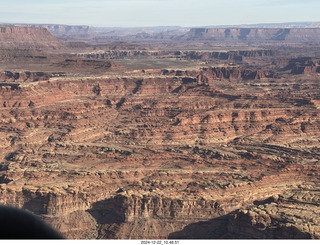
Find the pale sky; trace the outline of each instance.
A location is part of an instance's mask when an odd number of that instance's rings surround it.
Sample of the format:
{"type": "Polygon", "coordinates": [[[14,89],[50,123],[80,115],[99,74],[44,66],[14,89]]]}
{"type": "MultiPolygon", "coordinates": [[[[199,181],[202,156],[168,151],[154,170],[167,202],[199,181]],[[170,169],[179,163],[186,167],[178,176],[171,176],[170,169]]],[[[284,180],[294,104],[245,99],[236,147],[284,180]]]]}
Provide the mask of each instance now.
{"type": "Polygon", "coordinates": [[[5,23],[23,23],[56,24],[85,25],[107,27],[131,27],[154,26],[182,26],[187,27],[217,25],[235,25],[246,24],[269,23],[298,22],[320,21],[320,0],[0,0],[0,22],[5,23]]]}

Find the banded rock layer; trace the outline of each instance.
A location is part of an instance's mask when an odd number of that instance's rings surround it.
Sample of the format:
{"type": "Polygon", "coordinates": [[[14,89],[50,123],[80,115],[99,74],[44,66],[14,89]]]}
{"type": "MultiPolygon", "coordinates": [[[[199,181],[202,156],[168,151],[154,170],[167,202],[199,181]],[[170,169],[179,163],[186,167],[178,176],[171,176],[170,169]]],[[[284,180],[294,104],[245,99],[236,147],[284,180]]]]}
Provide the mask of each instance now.
{"type": "MultiPolygon", "coordinates": [[[[320,133],[319,108],[319,85],[316,77],[297,82],[271,76],[260,70],[250,70],[250,76],[246,76],[248,69],[222,68],[208,68],[196,71],[165,71],[153,74],[133,74],[96,78],[57,78],[45,81],[0,87],[0,134],[3,139],[0,144],[0,182],[1,204],[22,207],[40,216],[69,238],[114,238],[129,239],[184,238],[191,233],[197,239],[202,229],[194,229],[198,234],[188,232],[189,227],[205,227],[215,227],[222,222],[221,230],[212,229],[211,238],[226,237],[236,238],[243,237],[256,238],[251,231],[257,223],[260,230],[267,230],[260,237],[269,237],[268,228],[279,222],[310,237],[320,237],[317,228],[310,230],[286,221],[298,213],[300,209],[284,209],[283,203],[300,190],[304,195],[316,189],[319,178],[320,151],[318,146],[320,133]],[[270,210],[270,216],[261,216],[257,222],[252,212],[242,210],[270,210]],[[263,202],[275,196],[284,198],[272,199],[275,204],[263,202]],[[268,205],[274,206],[283,211],[275,212],[268,205]],[[247,233],[240,232],[243,227],[247,233]],[[304,90],[297,88],[303,85],[304,90]]],[[[313,205],[318,213],[317,198],[310,198],[302,205],[313,205]]],[[[311,213],[305,212],[305,219],[310,218],[311,213]]],[[[290,231],[282,238],[290,238],[290,231]]]]}
{"type": "Polygon", "coordinates": [[[64,42],[51,34],[47,29],[39,27],[32,27],[13,25],[7,25],[3,26],[0,26],[0,45],[1,49],[10,49],[14,48],[22,50],[25,49],[38,49],[49,48],[54,49],[58,47],[62,47],[65,46],[64,42]]]}
{"type": "Polygon", "coordinates": [[[252,44],[271,43],[286,43],[295,44],[308,43],[319,44],[320,28],[193,28],[187,33],[179,38],[183,40],[208,40],[220,42],[227,42],[248,43],[252,44]]]}

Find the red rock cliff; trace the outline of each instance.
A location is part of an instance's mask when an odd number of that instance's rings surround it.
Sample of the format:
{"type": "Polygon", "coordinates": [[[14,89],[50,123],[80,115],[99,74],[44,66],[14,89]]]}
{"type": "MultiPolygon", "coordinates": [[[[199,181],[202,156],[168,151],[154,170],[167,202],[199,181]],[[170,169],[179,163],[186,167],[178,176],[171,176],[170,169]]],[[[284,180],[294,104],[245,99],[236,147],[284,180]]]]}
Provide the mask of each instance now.
{"type": "Polygon", "coordinates": [[[0,41],[4,41],[7,42],[11,41],[16,42],[27,42],[38,41],[55,42],[59,42],[60,40],[52,35],[50,33],[47,29],[38,27],[34,27],[14,26],[0,26],[0,41]]]}

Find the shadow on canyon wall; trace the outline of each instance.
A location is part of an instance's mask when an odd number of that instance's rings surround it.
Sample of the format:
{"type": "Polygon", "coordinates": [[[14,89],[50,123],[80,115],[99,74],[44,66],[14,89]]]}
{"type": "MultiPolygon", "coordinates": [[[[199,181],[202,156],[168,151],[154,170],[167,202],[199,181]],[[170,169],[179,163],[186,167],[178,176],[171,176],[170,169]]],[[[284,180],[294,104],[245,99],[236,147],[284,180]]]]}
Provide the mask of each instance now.
{"type": "Polygon", "coordinates": [[[227,236],[228,234],[228,215],[225,215],[220,217],[208,220],[209,221],[203,221],[191,224],[186,226],[183,230],[171,233],[168,237],[170,239],[218,239],[231,238],[227,236]]]}
{"type": "Polygon", "coordinates": [[[106,199],[101,201],[95,202],[92,206],[92,208],[88,211],[94,218],[97,222],[99,224],[103,225],[108,224],[121,223],[125,222],[125,211],[122,207],[121,209],[122,203],[122,202],[119,198],[115,197],[115,198],[106,199]]]}
{"type": "Polygon", "coordinates": [[[191,224],[186,226],[183,230],[171,233],[168,237],[170,239],[311,239],[311,235],[308,233],[300,231],[299,229],[293,226],[287,226],[276,221],[272,226],[261,229],[253,225],[248,222],[244,222],[248,217],[245,218],[245,220],[232,220],[236,222],[231,222],[233,212],[226,215],[216,218],[191,224]]]}
{"type": "MultiPolygon", "coordinates": [[[[261,223],[259,214],[251,216],[250,212],[245,213],[238,210],[219,217],[204,221],[189,224],[179,231],[168,234],[168,239],[308,239],[312,238],[312,234],[307,232],[303,232],[294,225],[286,220],[279,219],[279,216],[269,216],[267,223],[261,223]]],[[[101,227],[99,237],[103,239],[112,239],[117,237],[117,231],[121,225],[127,222],[126,216],[131,212],[127,211],[136,209],[130,206],[138,204],[125,199],[127,197],[117,196],[116,197],[99,201],[93,204],[91,209],[87,210],[101,227]]],[[[263,205],[275,201],[273,197],[263,200],[254,202],[255,205],[263,205]]],[[[128,222],[135,222],[133,219],[128,222]]]]}

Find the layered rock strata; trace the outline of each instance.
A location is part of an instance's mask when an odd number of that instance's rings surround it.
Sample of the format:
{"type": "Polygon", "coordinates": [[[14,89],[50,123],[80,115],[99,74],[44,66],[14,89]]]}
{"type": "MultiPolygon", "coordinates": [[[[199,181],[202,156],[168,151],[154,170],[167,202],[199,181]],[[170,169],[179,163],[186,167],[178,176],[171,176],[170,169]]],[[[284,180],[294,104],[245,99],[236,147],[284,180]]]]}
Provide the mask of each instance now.
{"type": "MultiPolygon", "coordinates": [[[[304,212],[293,231],[299,230],[305,237],[316,238],[320,236],[316,227],[309,229],[304,228],[312,217],[317,225],[313,212],[318,212],[316,192],[303,186],[315,186],[318,181],[320,123],[318,119],[319,111],[319,85],[316,77],[297,82],[276,77],[265,71],[230,67],[220,67],[189,71],[164,71],[152,74],[141,73],[95,78],[58,78],[42,81],[0,87],[0,134],[3,139],[0,144],[0,185],[1,203],[26,209],[40,216],[68,238],[130,239],[183,238],[190,227],[214,227],[218,224],[223,230],[212,229],[211,237],[252,238],[271,238],[274,225],[284,223],[296,214],[283,204],[288,200],[295,200],[299,197],[313,207],[312,212],[304,212]],[[273,196],[277,198],[268,203],[263,201],[273,196]],[[255,229],[266,230],[256,234],[255,229]],[[305,89],[297,89],[298,84],[305,89]],[[308,192],[313,194],[307,198],[308,192]]],[[[207,234],[203,228],[197,236],[194,231],[192,238],[199,238],[199,234],[207,234]]],[[[290,229],[280,234],[295,234],[290,229]]]]}
{"type": "Polygon", "coordinates": [[[79,54],[80,57],[99,59],[113,59],[118,58],[137,57],[146,56],[159,57],[163,56],[171,58],[181,58],[191,60],[202,60],[204,61],[218,59],[218,60],[237,61],[243,61],[247,58],[266,57],[272,57],[274,52],[270,50],[265,50],[255,50],[233,51],[182,51],[178,50],[174,51],[164,50],[160,51],[150,50],[101,50],[93,52],[79,54]]]}
{"type": "Polygon", "coordinates": [[[0,26],[0,40],[6,42],[19,42],[24,41],[22,42],[34,41],[36,40],[40,42],[42,41],[55,42],[59,42],[60,40],[52,35],[50,33],[47,29],[38,27],[34,27],[14,26],[0,26]]]}
{"type": "Polygon", "coordinates": [[[27,72],[16,72],[6,71],[0,73],[0,82],[31,82],[47,80],[51,77],[51,74],[46,73],[42,72],[31,72],[25,71],[27,72]]]}
{"type": "Polygon", "coordinates": [[[262,43],[284,43],[297,44],[308,43],[319,44],[320,28],[193,28],[187,33],[179,38],[179,39],[192,41],[197,40],[209,40],[215,42],[231,42],[255,44],[262,43]]]}
{"type": "Polygon", "coordinates": [[[47,29],[39,27],[31,27],[12,25],[5,26],[0,26],[0,44],[1,48],[11,48],[28,49],[33,48],[31,49],[48,48],[54,48],[63,46],[63,42],[59,39],[52,35],[47,29]]]}

